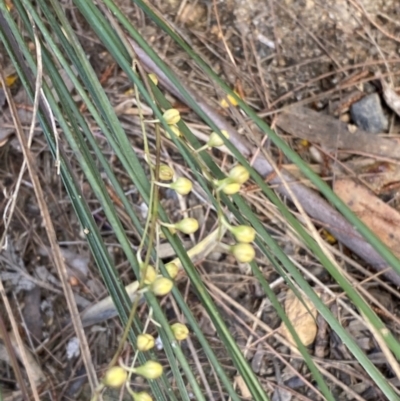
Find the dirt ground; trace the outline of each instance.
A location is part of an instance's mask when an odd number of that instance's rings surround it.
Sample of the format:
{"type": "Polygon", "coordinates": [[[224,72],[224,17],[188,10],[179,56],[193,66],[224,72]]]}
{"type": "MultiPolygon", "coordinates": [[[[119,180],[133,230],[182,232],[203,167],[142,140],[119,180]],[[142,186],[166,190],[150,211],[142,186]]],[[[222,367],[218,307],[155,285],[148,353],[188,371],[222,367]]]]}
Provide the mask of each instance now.
{"type": "MultiPolygon", "coordinates": [[[[377,93],[389,123],[379,138],[396,138],[400,131],[399,118],[384,101],[384,85],[389,85],[395,91],[400,89],[400,9],[397,0],[303,0],[228,0],[224,1],[196,0],[153,0],[152,4],[172,26],[233,89],[269,123],[280,128],[284,125],[280,117],[289,106],[307,107],[323,118],[333,118],[346,124],[353,124],[350,106],[366,94],[377,93]]],[[[88,389],[81,359],[74,355],[74,332],[67,325],[69,317],[58,279],[52,267],[51,255],[31,184],[25,174],[7,236],[8,248],[0,254],[0,274],[29,348],[35,351],[33,365],[42,376],[51,377],[51,389],[43,387],[44,399],[87,399],[88,389]]],[[[316,393],[292,372],[300,370],[306,382],[311,376],[304,364],[274,337],[282,322],[256,280],[245,267],[215,251],[198,267],[230,329],[264,387],[273,400],[318,400],[316,393]],[[224,293],[230,298],[220,302],[224,293]]],[[[53,161],[42,136],[36,135],[32,147],[37,157],[40,175],[76,296],[78,306],[83,310],[106,296],[105,288],[91,258],[79,224],[60,180],[53,172],[53,161]]],[[[319,132],[317,147],[295,129],[279,129],[279,133],[330,184],[343,175],[326,157],[327,152],[345,165],[350,173],[361,174],[378,197],[398,212],[398,187],[400,172],[392,154],[384,153],[377,159],[366,152],[367,146],[379,146],[378,136],[369,136],[368,144],[361,148],[361,140],[346,152],[333,149],[328,139],[330,132],[319,132]],[[372,168],[381,173],[378,183],[372,168]]],[[[337,400],[385,400],[384,396],[371,382],[341,341],[323,322],[319,322],[320,330],[312,350],[324,363],[332,393],[337,400]]],[[[119,5],[141,33],[169,65],[201,93],[218,112],[235,122],[237,118],[231,110],[220,107],[221,95],[198,67],[129,0],[119,0],[119,5]]],[[[287,225],[256,191],[248,190],[247,200],[289,256],[333,292],[339,289],[318,262],[292,235],[287,225]]],[[[115,66],[110,68],[110,56],[86,28],[85,23],[69,1],[64,1],[66,9],[114,107],[123,103],[129,86],[123,73],[115,66]]],[[[343,323],[362,349],[395,387],[400,388],[399,380],[373,337],[352,314],[352,306],[345,296],[337,294],[339,301],[330,301],[330,309],[343,323]]],[[[0,140],[0,210],[3,215],[24,158],[12,130],[0,140]]],[[[112,357],[122,328],[118,319],[98,323],[86,332],[96,368],[101,372],[112,357]]],[[[127,285],[133,278],[131,270],[116,243],[112,228],[107,221],[70,151],[71,161],[111,252],[120,275],[127,285]]],[[[374,309],[398,338],[400,328],[399,296],[393,284],[383,285],[373,279],[364,286],[379,305],[374,309]]],[[[234,379],[236,371],[222,348],[210,321],[194,295],[189,292],[188,303],[202,324],[202,328],[217,352],[221,362],[234,379]]],[[[341,254],[340,263],[347,273],[361,281],[369,271],[368,265],[325,233],[326,239],[341,254]]],[[[18,391],[7,359],[0,348],[0,382],[9,397],[18,391]]],[[[139,124],[129,113],[122,112],[120,117],[135,149],[142,156],[139,124]]],[[[140,213],[145,214],[143,202],[116,161],[115,172],[140,213]]],[[[288,292],[272,267],[267,261],[261,261],[264,276],[273,284],[283,303],[288,292]]],[[[208,228],[214,223],[204,202],[193,194],[188,201],[208,228]]],[[[170,213],[178,215],[175,198],[165,190],[163,204],[170,213]]],[[[132,225],[120,210],[134,247],[140,241],[132,225]]],[[[169,144],[167,158],[179,166],[182,160],[169,144]]],[[[278,160],[293,174],[303,178],[289,160],[278,160]]],[[[188,111],[185,118],[198,128],[204,124],[188,111]]],[[[98,139],[104,146],[104,152],[112,161],[114,156],[99,132],[98,139]]],[[[183,291],[188,291],[188,280],[182,276],[178,282],[183,291]]],[[[208,362],[201,349],[197,349],[199,361],[206,367],[208,362]]],[[[175,316],[172,302],[165,302],[166,313],[175,316]]],[[[246,389],[236,377],[241,394],[246,398],[246,389]]],[[[387,245],[396,250],[398,236],[387,245]]],[[[205,367],[212,388],[214,378],[205,367]]],[[[4,126],[10,128],[12,121],[5,119],[4,126]]],[[[137,382],[137,388],[145,388],[144,382],[137,382]]],[[[271,149],[277,160],[282,155],[271,149]]],[[[215,400],[221,395],[215,390],[215,400]]],[[[222,157],[217,151],[215,158],[222,157]]]]}

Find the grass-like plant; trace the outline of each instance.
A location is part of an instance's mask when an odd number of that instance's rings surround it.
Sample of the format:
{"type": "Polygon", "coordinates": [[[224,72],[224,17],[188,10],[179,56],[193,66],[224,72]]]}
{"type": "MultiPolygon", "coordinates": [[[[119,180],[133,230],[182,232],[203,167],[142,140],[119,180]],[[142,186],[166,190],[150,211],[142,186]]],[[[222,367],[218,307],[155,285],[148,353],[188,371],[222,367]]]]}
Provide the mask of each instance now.
{"type": "MultiPolygon", "coordinates": [[[[252,272],[290,332],[323,397],[328,400],[334,400],[321,367],[321,362],[313,358],[301,341],[269,283],[262,274],[254,256],[254,244],[262,258],[267,258],[292,291],[300,298],[305,294],[377,386],[391,400],[399,399],[397,393],[342,326],[293,262],[285,253],[240,192],[241,185],[251,176],[266,200],[270,201],[301,243],[325,268],[354,305],[379,342],[393,356],[400,358],[399,343],[338,266],[305,215],[301,204],[294,202],[303,218],[301,223],[287,206],[262,179],[256,164],[250,165],[246,145],[208,114],[146,42],[113,1],[74,0],[74,4],[92,31],[130,81],[139,110],[144,103],[152,109],[155,134],[154,147],[149,147],[148,128],[149,120],[140,114],[144,158],[140,160],[133,148],[73,29],[60,2],[56,0],[14,0],[12,11],[0,0],[0,37],[23,85],[33,102],[35,95],[35,78],[39,73],[49,78],[52,88],[44,80],[39,98],[38,117],[50,150],[59,166],[60,174],[75,210],[98,268],[134,349],[150,350],[147,345],[153,341],[145,335],[146,322],[141,322],[136,315],[139,300],[144,298],[158,327],[168,362],[168,375],[172,374],[176,389],[171,388],[171,378],[160,371],[150,377],[150,394],[157,400],[190,400],[192,392],[196,400],[206,400],[204,390],[178,342],[184,338],[184,328],[170,325],[156,295],[163,295],[171,290],[167,281],[154,283],[162,277],[168,281],[182,267],[213,324],[238,375],[242,377],[253,400],[268,400],[267,394],[230,332],[193,263],[193,254],[185,250],[176,230],[191,234],[197,229],[197,222],[189,217],[174,226],[160,204],[159,188],[166,185],[184,196],[193,188],[189,180],[162,181],[162,177],[173,178],[175,174],[160,164],[162,135],[168,134],[215,214],[218,225],[215,238],[219,240],[229,230],[239,243],[229,249],[239,261],[249,263],[252,272]],[[117,239],[138,280],[135,290],[138,295],[132,304],[120,279],[63,148],[67,143],[98,200],[117,239]],[[86,112],[98,126],[128,177],[148,207],[149,215],[144,225],[131,204],[92,131],[60,75],[60,68],[65,71],[85,106],[86,112]],[[201,143],[164,95],[167,84],[172,85],[191,109],[210,127],[211,137],[201,143]],[[142,238],[137,252],[133,250],[114,203],[105,186],[101,172],[107,176],[127,215],[142,238]],[[161,230],[176,253],[178,265],[164,266],[155,251],[161,230]],[[225,174],[209,153],[210,147],[226,146],[237,168],[225,174]],[[154,76],[149,77],[136,65],[141,65],[139,51],[145,53],[163,75],[158,77],[165,85],[158,85],[154,76]],[[41,50],[33,56],[27,44],[27,36],[41,50]],[[60,138],[54,132],[54,120],[59,128],[60,138]]],[[[396,272],[400,273],[400,262],[356,217],[266,123],[215,74],[212,70],[154,11],[146,1],[132,0],[135,4],[185,51],[223,92],[234,98],[242,112],[310,179],[320,192],[358,231],[396,272]]],[[[191,333],[196,337],[227,398],[239,401],[240,396],[179,290],[173,286],[171,293],[184,316],[191,333]]],[[[140,352],[136,353],[137,366],[116,368],[118,351],[102,384],[118,387],[128,381],[128,374],[136,374],[155,354],[140,352]]],[[[290,196],[290,184],[286,184],[290,196]]]]}

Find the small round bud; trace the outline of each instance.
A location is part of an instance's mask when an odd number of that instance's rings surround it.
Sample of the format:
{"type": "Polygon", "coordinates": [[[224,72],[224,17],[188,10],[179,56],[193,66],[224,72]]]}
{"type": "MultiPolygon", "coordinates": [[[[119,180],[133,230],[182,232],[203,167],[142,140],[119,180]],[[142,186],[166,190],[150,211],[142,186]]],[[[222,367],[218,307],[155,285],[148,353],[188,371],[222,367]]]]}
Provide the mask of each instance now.
{"type": "Polygon", "coordinates": [[[148,75],[149,78],[157,87],[158,83],[158,77],[155,75],[157,74],[151,73],[149,74],[148,75]]]}
{"type": "Polygon", "coordinates": [[[181,323],[175,323],[171,325],[171,329],[173,333],[176,340],[180,341],[184,340],[188,337],[189,333],[189,330],[186,325],[185,325],[181,323]]]}
{"type": "Polygon", "coordinates": [[[239,183],[233,182],[234,183],[229,183],[225,185],[223,185],[222,190],[226,195],[232,195],[238,193],[240,190],[241,185],[239,183]]]}
{"type": "Polygon", "coordinates": [[[244,225],[238,225],[240,226],[232,227],[231,231],[237,242],[242,243],[250,243],[254,241],[256,234],[256,232],[252,227],[244,225]]]}
{"type": "Polygon", "coordinates": [[[143,282],[144,284],[149,285],[157,278],[157,273],[155,269],[152,265],[149,265],[141,267],[141,270],[142,278],[144,274],[143,282]]]}
{"type": "Polygon", "coordinates": [[[252,261],[254,259],[255,255],[255,251],[254,247],[249,244],[245,243],[239,243],[231,247],[231,252],[238,262],[244,263],[248,263],[252,261]]]}
{"type": "Polygon", "coordinates": [[[161,376],[163,372],[163,368],[161,364],[157,362],[153,361],[149,360],[151,361],[148,361],[144,364],[134,369],[134,372],[146,378],[147,379],[156,379],[161,376]]]}
{"type": "Polygon", "coordinates": [[[170,109],[166,111],[165,111],[163,115],[164,120],[165,120],[168,125],[173,125],[179,122],[180,120],[180,114],[178,110],[176,109],[170,109]]]}
{"type": "MultiPolygon", "coordinates": [[[[207,146],[210,147],[219,147],[224,145],[224,141],[223,140],[216,132],[212,132],[207,143],[207,146]]],[[[226,138],[229,139],[229,135],[227,131],[225,130],[221,130],[222,135],[226,138]]]]}
{"type": "MultiPolygon", "coordinates": [[[[237,106],[238,104],[238,103],[234,96],[230,94],[228,94],[226,98],[222,99],[220,102],[221,107],[226,108],[228,108],[230,103],[233,106],[237,106]]],[[[240,97],[238,93],[235,91],[234,92],[236,96],[240,97]]]]}
{"type": "MultiPolygon", "coordinates": [[[[175,125],[171,125],[169,126],[171,130],[171,132],[172,130],[174,134],[178,137],[182,137],[182,134],[178,127],[175,125]]],[[[167,138],[171,138],[171,137],[168,131],[165,131],[165,134],[167,138]]]]}
{"type": "Polygon", "coordinates": [[[174,176],[174,172],[172,168],[171,168],[167,165],[160,165],[159,172],[159,179],[163,181],[167,181],[172,180],[172,179],[174,176]]]}
{"type": "Polygon", "coordinates": [[[190,193],[192,189],[193,185],[191,181],[188,179],[184,177],[179,177],[178,179],[171,184],[170,183],[170,188],[171,188],[181,195],[186,195],[190,193]]]}
{"type": "Polygon", "coordinates": [[[150,286],[152,292],[157,296],[164,296],[170,292],[172,290],[173,286],[173,282],[169,278],[163,277],[158,277],[152,282],[151,287],[150,286]]]}
{"type": "Polygon", "coordinates": [[[144,392],[135,393],[131,393],[133,398],[133,401],[152,401],[152,397],[146,392],[142,391],[144,392]]]}
{"type": "Polygon", "coordinates": [[[228,176],[232,179],[237,183],[242,184],[246,182],[249,179],[250,175],[246,168],[240,165],[238,165],[233,168],[229,172],[228,176]]]}
{"type": "Polygon", "coordinates": [[[155,344],[155,340],[154,337],[149,334],[145,333],[141,334],[139,334],[137,338],[137,349],[140,351],[144,352],[149,350],[153,348],[155,344]]]}
{"type": "Polygon", "coordinates": [[[192,218],[185,218],[175,224],[175,228],[179,231],[180,231],[186,234],[191,234],[197,231],[199,227],[198,221],[196,219],[192,218]]]}
{"type": "Polygon", "coordinates": [[[176,275],[177,277],[179,271],[179,267],[174,263],[170,262],[172,263],[168,263],[165,267],[168,273],[172,279],[176,278],[176,275]]]}
{"type": "Polygon", "coordinates": [[[108,387],[115,388],[120,388],[126,382],[128,375],[127,371],[121,367],[119,366],[115,366],[109,369],[108,369],[103,379],[103,384],[108,387]]]}

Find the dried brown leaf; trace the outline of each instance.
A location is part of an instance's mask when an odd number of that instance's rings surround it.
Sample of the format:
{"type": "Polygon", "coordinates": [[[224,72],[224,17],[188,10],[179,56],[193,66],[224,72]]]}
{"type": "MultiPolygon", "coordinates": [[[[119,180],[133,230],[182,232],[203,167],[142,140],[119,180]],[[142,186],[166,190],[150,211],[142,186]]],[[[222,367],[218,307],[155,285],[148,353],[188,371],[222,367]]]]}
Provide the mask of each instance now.
{"type": "Polygon", "coordinates": [[[362,185],[357,183],[350,179],[340,179],[335,182],[333,187],[334,191],[351,209],[375,234],[383,242],[392,250],[395,255],[400,256],[400,214],[394,209],[385,203],[362,185]]]}
{"type": "MultiPolygon", "coordinates": [[[[285,311],[289,320],[293,326],[301,341],[306,347],[314,342],[317,332],[316,318],[317,314],[317,310],[313,304],[304,294],[301,300],[294,294],[292,290],[289,290],[285,302],[285,311]]],[[[298,353],[295,341],[294,340],[286,325],[283,322],[279,329],[280,333],[295,347],[291,348],[294,353],[298,353]]]]}

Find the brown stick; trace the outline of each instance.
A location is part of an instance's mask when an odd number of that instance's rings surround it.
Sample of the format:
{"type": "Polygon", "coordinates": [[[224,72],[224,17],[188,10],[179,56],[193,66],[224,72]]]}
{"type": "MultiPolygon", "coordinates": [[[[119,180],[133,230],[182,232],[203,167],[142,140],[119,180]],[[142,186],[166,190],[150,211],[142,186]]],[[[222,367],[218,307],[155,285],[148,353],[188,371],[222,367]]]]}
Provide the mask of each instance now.
{"type": "MultiPolygon", "coordinates": [[[[385,270],[388,266],[381,256],[374,250],[372,246],[361,237],[347,220],[337,211],[333,208],[317,193],[301,184],[295,182],[296,180],[288,173],[282,171],[282,176],[291,186],[291,190],[309,216],[327,228],[338,240],[373,267],[377,271],[385,270]]],[[[211,107],[206,102],[199,93],[190,90],[189,86],[184,84],[181,76],[178,80],[184,85],[186,90],[198,105],[219,128],[228,131],[230,140],[243,156],[250,158],[255,150],[245,137],[239,135],[233,126],[223,117],[211,107]]],[[[188,104],[185,98],[161,70],[151,59],[134,41],[130,40],[132,46],[139,59],[147,71],[155,73],[157,76],[161,85],[181,101],[188,104]]],[[[253,164],[254,169],[262,176],[265,177],[274,171],[273,168],[264,156],[260,152],[253,164]]],[[[281,180],[276,176],[269,182],[277,186],[277,190],[281,195],[291,198],[281,180]]],[[[396,286],[400,286],[400,277],[394,270],[390,270],[384,273],[385,277],[396,286]]]]}

